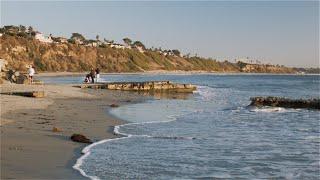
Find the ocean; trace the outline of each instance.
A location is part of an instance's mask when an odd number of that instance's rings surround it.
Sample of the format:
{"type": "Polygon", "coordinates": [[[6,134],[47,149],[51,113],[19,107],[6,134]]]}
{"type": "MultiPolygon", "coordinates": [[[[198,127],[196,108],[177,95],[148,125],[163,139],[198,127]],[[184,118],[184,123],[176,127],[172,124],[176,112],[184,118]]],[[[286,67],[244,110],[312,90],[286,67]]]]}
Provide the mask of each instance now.
{"type": "MultiPolygon", "coordinates": [[[[102,75],[102,81],[134,81],[167,80],[180,83],[189,83],[197,85],[197,91],[188,96],[170,98],[157,96],[153,99],[137,104],[131,104],[111,109],[109,113],[129,123],[115,127],[114,132],[123,136],[117,139],[105,140],[89,146],[84,149],[85,154],[79,159],[74,167],[84,175],[92,179],[212,179],[216,178],[239,179],[318,179],[320,175],[320,112],[316,110],[276,108],[266,107],[262,108],[248,107],[250,103],[250,97],[259,96],[277,96],[293,98],[320,98],[320,75],[307,75],[303,76],[295,75],[227,74],[169,75],[152,75],[140,74],[136,75],[102,75]]],[[[68,78],[63,80],[58,77],[46,79],[54,83],[82,81],[79,77],[68,78]]]]}

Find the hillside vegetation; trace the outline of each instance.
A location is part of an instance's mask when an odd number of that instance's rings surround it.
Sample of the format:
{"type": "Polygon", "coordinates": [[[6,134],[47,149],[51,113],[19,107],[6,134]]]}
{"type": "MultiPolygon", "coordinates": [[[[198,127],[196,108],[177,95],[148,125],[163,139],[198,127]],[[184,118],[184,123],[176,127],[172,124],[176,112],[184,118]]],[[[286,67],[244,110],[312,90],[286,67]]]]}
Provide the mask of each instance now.
{"type": "Polygon", "coordinates": [[[38,40],[25,34],[20,35],[12,33],[4,33],[0,38],[1,42],[0,47],[0,58],[8,61],[8,67],[17,70],[24,71],[28,65],[33,64],[37,71],[43,71],[52,72],[61,71],[78,72],[87,71],[91,68],[99,67],[102,72],[139,72],[157,70],[176,71],[174,70],[191,71],[226,72],[249,72],[282,73],[295,73],[294,69],[281,66],[265,65],[252,65],[244,63],[231,63],[227,61],[222,62],[210,59],[198,57],[189,57],[172,54],[166,55],[162,54],[155,50],[150,49],[146,49],[142,52],[134,48],[128,48],[120,49],[104,45],[96,46],[87,46],[68,41],[59,43],[45,43],[38,40]]]}

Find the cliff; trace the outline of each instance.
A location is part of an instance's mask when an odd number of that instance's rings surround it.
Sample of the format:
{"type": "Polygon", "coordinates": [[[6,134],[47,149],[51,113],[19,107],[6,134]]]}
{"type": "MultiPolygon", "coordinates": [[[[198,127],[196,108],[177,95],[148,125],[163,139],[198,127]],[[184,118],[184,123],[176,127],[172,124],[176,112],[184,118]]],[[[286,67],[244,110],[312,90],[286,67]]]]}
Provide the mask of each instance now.
{"type": "Polygon", "coordinates": [[[61,71],[78,72],[87,71],[91,68],[99,67],[102,72],[139,72],[157,70],[161,70],[172,71],[176,70],[187,71],[225,72],[251,72],[284,73],[293,73],[296,71],[291,68],[268,65],[259,65],[253,66],[236,63],[232,63],[227,61],[222,62],[210,59],[195,57],[183,57],[172,54],[166,55],[162,54],[157,51],[149,49],[142,52],[137,49],[131,48],[125,48],[121,49],[108,46],[87,46],[70,42],[61,42],[45,43],[28,36],[23,36],[4,34],[0,37],[0,58],[8,61],[8,67],[17,70],[25,71],[27,65],[34,64],[37,71],[43,71],[52,72],[61,71]]]}

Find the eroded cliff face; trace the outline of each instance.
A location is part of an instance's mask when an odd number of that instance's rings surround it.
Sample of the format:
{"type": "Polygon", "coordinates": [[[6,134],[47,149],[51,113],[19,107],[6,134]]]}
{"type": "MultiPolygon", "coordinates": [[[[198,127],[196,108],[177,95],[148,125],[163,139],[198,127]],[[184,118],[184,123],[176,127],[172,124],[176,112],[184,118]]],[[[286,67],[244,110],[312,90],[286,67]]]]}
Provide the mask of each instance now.
{"type": "Polygon", "coordinates": [[[53,72],[58,71],[68,71],[72,72],[87,71],[91,68],[99,67],[104,72],[138,72],[156,70],[163,70],[172,71],[176,70],[189,71],[227,72],[253,72],[288,73],[295,72],[290,68],[260,65],[261,66],[244,69],[237,64],[228,62],[228,61],[223,62],[197,57],[185,58],[177,56],[164,56],[157,52],[148,50],[146,52],[142,53],[134,49],[116,49],[109,47],[91,47],[69,43],[42,43],[32,38],[28,38],[15,36],[3,35],[0,39],[0,58],[8,61],[8,68],[10,68],[22,71],[26,70],[26,66],[31,64],[35,65],[37,71],[49,71],[53,72]]]}
{"type": "Polygon", "coordinates": [[[296,71],[292,68],[285,67],[281,66],[269,65],[251,64],[246,64],[241,70],[242,72],[251,73],[295,73],[296,71]]]}

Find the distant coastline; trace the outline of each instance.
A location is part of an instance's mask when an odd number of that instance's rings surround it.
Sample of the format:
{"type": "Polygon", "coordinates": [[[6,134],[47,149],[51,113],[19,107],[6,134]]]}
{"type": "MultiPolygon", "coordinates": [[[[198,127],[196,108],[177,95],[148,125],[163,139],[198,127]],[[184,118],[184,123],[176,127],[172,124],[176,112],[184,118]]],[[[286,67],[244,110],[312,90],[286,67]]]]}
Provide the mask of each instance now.
{"type": "MultiPolygon", "coordinates": [[[[133,75],[150,74],[165,75],[163,74],[174,75],[180,75],[178,74],[184,75],[207,74],[226,75],[302,75],[300,76],[307,75],[305,76],[311,75],[320,75],[315,73],[313,74],[312,73],[308,74],[304,74],[286,73],[254,73],[234,72],[215,72],[195,71],[147,71],[145,72],[123,72],[105,73],[101,73],[101,75],[133,75]]],[[[41,72],[34,75],[37,77],[58,77],[77,76],[84,76],[90,72],[41,72]]]]}

